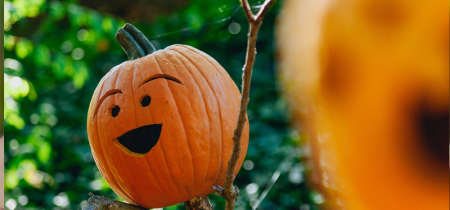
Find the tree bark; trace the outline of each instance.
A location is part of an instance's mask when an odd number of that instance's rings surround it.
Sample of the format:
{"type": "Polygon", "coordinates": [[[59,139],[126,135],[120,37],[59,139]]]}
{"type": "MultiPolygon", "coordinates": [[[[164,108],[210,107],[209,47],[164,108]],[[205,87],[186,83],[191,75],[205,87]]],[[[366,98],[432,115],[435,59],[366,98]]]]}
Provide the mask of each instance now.
{"type": "Polygon", "coordinates": [[[101,196],[98,196],[91,193],[89,193],[90,197],[88,200],[88,205],[81,210],[120,210],[146,210],[148,209],[142,207],[130,204],[125,203],[101,196]]]}
{"type": "Polygon", "coordinates": [[[185,202],[184,203],[187,210],[213,210],[213,208],[209,199],[207,195],[203,196],[197,197],[185,202]]]}
{"type": "MultiPolygon", "coordinates": [[[[88,200],[88,205],[81,210],[148,210],[142,207],[122,202],[101,196],[99,196],[89,193],[90,198],[88,200]]],[[[184,203],[187,210],[213,210],[211,203],[207,195],[203,196],[197,197],[185,202],[184,203]]]]}

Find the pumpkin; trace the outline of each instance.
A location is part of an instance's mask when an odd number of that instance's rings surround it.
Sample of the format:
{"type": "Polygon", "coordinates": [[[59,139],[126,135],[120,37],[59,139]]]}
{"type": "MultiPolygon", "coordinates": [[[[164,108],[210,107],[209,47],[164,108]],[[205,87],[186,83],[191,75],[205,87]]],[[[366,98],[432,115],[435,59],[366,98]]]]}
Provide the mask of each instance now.
{"type": "Polygon", "coordinates": [[[352,210],[399,209],[430,209],[439,210],[448,209],[449,193],[449,2],[436,0],[427,1],[383,0],[326,0],[322,1],[306,0],[289,0],[284,2],[284,13],[277,31],[280,53],[280,77],[283,81],[285,94],[289,98],[294,117],[309,134],[308,146],[312,148],[313,156],[315,185],[322,189],[328,201],[324,204],[331,209],[343,208],[352,210]]]}
{"type": "MultiPolygon", "coordinates": [[[[112,68],[100,81],[92,97],[88,113],[87,126],[89,141],[94,159],[102,175],[114,191],[127,202],[147,208],[165,207],[186,201],[192,198],[213,193],[212,185],[223,185],[228,161],[231,155],[233,145],[232,136],[237,122],[240,99],[240,93],[236,85],[221,65],[211,57],[198,49],[183,45],[175,45],[153,52],[153,47],[145,36],[131,24],[127,24],[118,31],[116,38],[131,59],[112,68]]],[[[249,125],[246,121],[241,142],[242,151],[235,170],[236,176],[242,164],[248,147],[249,125]]]]}

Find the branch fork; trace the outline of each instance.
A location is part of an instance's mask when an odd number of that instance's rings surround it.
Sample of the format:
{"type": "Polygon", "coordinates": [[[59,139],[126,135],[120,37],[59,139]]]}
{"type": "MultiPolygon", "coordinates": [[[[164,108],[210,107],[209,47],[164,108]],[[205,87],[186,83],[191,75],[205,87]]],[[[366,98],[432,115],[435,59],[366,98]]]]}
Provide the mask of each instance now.
{"type": "Polygon", "coordinates": [[[247,0],[240,0],[241,3],[249,24],[249,29],[247,46],[246,61],[244,65],[242,79],[242,96],[237,125],[232,138],[233,142],[233,148],[226,172],[226,179],[223,188],[219,186],[213,186],[213,189],[223,197],[226,201],[226,210],[230,210],[234,209],[236,200],[239,193],[239,189],[233,185],[234,178],[234,170],[241,151],[241,138],[246,119],[247,107],[248,107],[250,86],[252,71],[255,60],[256,52],[256,43],[258,32],[264,18],[270,7],[274,4],[276,0],[266,0],[256,15],[252,13],[250,6],[247,0]]]}

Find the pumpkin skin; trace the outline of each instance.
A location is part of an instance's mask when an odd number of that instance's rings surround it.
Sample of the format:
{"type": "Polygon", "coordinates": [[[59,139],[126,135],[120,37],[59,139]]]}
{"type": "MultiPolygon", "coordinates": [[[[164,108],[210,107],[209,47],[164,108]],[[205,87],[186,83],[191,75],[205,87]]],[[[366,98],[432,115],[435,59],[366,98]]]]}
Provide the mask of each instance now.
{"type": "MultiPolygon", "coordinates": [[[[226,71],[210,56],[192,47],[181,45],[173,45],[137,59],[125,62],[113,68],[99,83],[93,95],[88,112],[88,136],[94,159],[102,175],[114,191],[127,202],[148,208],[154,208],[174,205],[192,198],[213,193],[212,185],[223,185],[228,161],[231,155],[233,142],[231,138],[236,125],[240,100],[240,92],[226,71]],[[121,147],[116,139],[128,132],[141,127],[156,124],[162,124],[159,139],[147,154],[138,154],[121,147]],[[112,94],[99,103],[102,97],[112,89],[119,89],[121,93],[112,94]],[[150,104],[145,107],[140,104],[145,95],[151,96],[150,104]],[[119,106],[120,110],[115,118],[110,114],[113,106],[119,106]],[[155,75],[163,75],[163,77],[151,80],[143,84],[146,79],[155,75]],[[178,79],[181,83],[171,80],[171,78],[178,79]]],[[[244,160],[248,145],[249,125],[247,121],[244,127],[241,144],[242,151],[233,174],[237,174],[244,160]]]]}
{"type": "Polygon", "coordinates": [[[319,187],[324,190],[328,200],[328,209],[348,209],[352,210],[399,209],[432,209],[441,210],[448,209],[449,195],[449,160],[448,145],[449,135],[449,2],[436,0],[428,1],[376,0],[347,0],[303,1],[291,0],[284,3],[285,12],[278,28],[278,36],[281,64],[281,77],[295,117],[309,132],[311,146],[314,153],[313,160],[319,187]]]}

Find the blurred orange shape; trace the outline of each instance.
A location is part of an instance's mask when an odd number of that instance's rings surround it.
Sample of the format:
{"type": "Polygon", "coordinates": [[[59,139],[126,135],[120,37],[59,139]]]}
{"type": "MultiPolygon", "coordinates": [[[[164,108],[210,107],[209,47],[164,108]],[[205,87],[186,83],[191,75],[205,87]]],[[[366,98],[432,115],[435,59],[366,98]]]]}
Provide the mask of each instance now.
{"type": "Polygon", "coordinates": [[[331,173],[330,186],[322,187],[330,200],[328,208],[340,208],[338,204],[331,204],[340,198],[346,209],[365,210],[378,209],[448,209],[449,205],[449,2],[436,0],[428,1],[382,0],[289,0],[284,2],[278,28],[278,45],[280,57],[280,77],[291,105],[294,117],[309,132],[315,160],[315,171],[331,173]]]}

